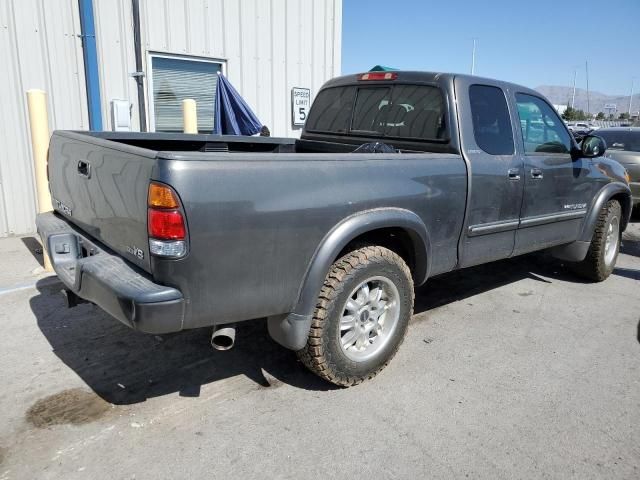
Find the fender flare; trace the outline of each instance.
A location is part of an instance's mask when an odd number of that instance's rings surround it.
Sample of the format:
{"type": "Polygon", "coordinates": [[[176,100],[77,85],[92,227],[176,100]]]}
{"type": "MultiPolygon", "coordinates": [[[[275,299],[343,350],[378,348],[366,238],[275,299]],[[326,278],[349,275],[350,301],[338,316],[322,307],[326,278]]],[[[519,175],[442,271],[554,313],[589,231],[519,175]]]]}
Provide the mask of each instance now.
{"type": "Polygon", "coordinates": [[[363,234],[383,228],[401,228],[409,234],[413,245],[415,259],[414,278],[418,285],[424,283],[429,276],[431,265],[431,242],[426,226],[419,216],[409,210],[398,208],[381,208],[356,213],[346,218],[332,228],[322,240],[310,262],[298,293],[297,301],[292,313],[268,318],[268,327],[271,337],[285,347],[295,350],[303,348],[306,342],[317,298],[329,270],[339,253],[353,240],[363,234]]]}
{"type": "Polygon", "coordinates": [[[621,205],[623,210],[623,216],[621,224],[621,231],[625,230],[631,215],[631,192],[629,186],[621,182],[612,182],[600,189],[585,217],[581,234],[577,241],[591,242],[599,214],[606,202],[618,194],[622,194],[626,202],[621,205]]]}

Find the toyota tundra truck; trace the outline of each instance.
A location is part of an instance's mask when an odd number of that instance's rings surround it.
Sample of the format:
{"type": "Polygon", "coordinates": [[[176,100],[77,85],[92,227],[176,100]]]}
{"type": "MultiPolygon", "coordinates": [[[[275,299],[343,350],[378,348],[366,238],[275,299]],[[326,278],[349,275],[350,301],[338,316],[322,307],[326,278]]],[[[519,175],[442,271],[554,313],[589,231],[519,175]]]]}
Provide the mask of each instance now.
{"type": "Polygon", "coordinates": [[[272,339],[297,353],[306,367],[333,384],[349,387],[374,376],[393,358],[405,335],[413,309],[414,288],[446,272],[546,249],[559,259],[574,263],[577,271],[593,281],[604,281],[613,270],[632,207],[626,171],[616,161],[603,157],[607,145],[599,136],[589,135],[578,145],[550,103],[536,91],[510,83],[465,75],[400,71],[349,75],[331,80],[319,90],[299,139],[170,134],[57,131],[52,134],[48,160],[49,185],[55,211],[39,214],[36,227],[71,304],[89,300],[134,330],[156,334],[213,326],[213,342],[219,349],[232,346],[235,326],[248,319],[265,319],[272,339]]]}

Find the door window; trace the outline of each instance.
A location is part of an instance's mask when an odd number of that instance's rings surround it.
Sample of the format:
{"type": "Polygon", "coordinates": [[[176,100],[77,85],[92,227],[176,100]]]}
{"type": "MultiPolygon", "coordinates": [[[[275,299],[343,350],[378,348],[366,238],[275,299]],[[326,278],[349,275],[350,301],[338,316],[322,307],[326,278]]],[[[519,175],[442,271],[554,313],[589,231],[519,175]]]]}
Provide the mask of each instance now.
{"type": "Polygon", "coordinates": [[[475,140],[477,145],[485,152],[492,155],[510,155],[514,153],[514,145],[512,127],[506,100],[504,93],[500,88],[482,85],[472,85],[469,89],[469,93],[475,140]]]}
{"type": "Polygon", "coordinates": [[[570,136],[563,123],[554,110],[549,104],[540,98],[532,95],[517,93],[516,98],[524,145],[525,153],[530,154],[547,154],[551,153],[566,154],[570,152],[571,146],[570,136]]]}

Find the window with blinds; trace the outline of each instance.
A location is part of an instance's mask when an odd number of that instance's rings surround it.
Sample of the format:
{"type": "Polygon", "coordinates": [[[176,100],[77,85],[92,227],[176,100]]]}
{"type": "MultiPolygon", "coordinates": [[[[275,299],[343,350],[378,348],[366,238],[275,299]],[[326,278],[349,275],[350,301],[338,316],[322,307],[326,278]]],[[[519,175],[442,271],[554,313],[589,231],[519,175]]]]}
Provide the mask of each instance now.
{"type": "Polygon", "coordinates": [[[217,73],[222,71],[222,64],[213,62],[175,58],[152,56],[152,63],[153,105],[154,109],[155,131],[162,132],[183,132],[182,101],[187,98],[195,99],[197,106],[198,128],[200,132],[209,133],[213,130],[214,122],[214,112],[216,92],[217,73]]]}

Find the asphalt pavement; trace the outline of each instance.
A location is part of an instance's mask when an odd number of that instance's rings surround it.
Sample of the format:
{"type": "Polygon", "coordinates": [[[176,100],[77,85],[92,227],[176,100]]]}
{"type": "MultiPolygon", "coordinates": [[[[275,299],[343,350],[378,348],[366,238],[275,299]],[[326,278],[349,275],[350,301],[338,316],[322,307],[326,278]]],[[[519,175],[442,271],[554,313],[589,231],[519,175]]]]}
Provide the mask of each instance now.
{"type": "Polygon", "coordinates": [[[616,271],[601,284],[585,283],[562,264],[540,253],[435,277],[416,292],[416,312],[402,348],[391,364],[376,379],[350,389],[335,388],[306,371],[293,354],[270,340],[264,322],[254,321],[240,327],[235,349],[227,352],[213,351],[209,345],[210,330],[204,329],[163,336],[144,335],[130,330],[88,303],[71,310],[65,308],[58,280],[42,271],[39,244],[33,237],[0,239],[0,415],[0,480],[16,479],[341,478],[357,479],[476,478],[594,478],[640,479],[640,223],[634,223],[626,233],[616,271]]]}

